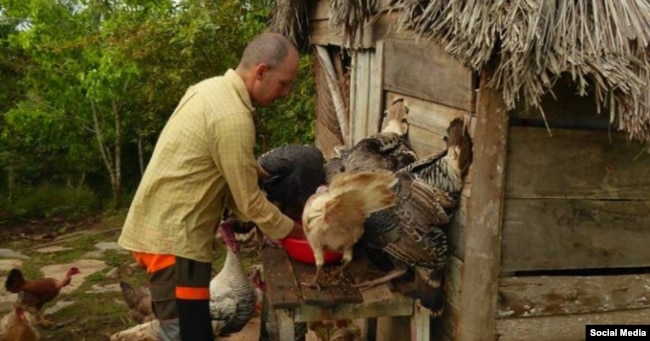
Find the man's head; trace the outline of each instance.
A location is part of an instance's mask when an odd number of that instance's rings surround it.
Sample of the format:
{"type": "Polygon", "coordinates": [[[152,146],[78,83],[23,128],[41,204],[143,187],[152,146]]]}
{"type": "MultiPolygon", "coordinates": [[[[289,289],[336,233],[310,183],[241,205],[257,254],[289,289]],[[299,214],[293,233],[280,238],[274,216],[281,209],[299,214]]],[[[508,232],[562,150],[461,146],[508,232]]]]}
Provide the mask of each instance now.
{"type": "Polygon", "coordinates": [[[297,76],[299,65],[299,57],[298,52],[291,42],[280,34],[266,33],[256,37],[246,48],[236,71],[243,79],[246,85],[252,101],[255,105],[264,106],[268,105],[277,99],[288,95],[291,85],[297,76]]]}

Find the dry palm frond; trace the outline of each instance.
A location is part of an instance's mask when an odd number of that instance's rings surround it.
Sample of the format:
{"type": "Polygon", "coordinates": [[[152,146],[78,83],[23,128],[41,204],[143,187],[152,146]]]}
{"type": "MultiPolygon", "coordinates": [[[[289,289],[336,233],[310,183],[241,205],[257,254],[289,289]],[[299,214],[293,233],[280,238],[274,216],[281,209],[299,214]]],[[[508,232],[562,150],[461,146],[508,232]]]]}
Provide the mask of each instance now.
{"type": "Polygon", "coordinates": [[[343,29],[343,46],[353,48],[359,44],[358,37],[363,37],[364,27],[373,16],[375,5],[375,0],[329,0],[329,23],[331,27],[343,29]]]}
{"type": "Polygon", "coordinates": [[[268,28],[269,32],[277,33],[281,34],[289,39],[301,50],[306,50],[309,45],[309,33],[308,2],[303,0],[276,0],[275,5],[268,28]]]}
{"type": "Polygon", "coordinates": [[[595,93],[599,111],[604,108],[608,110],[610,121],[628,132],[633,139],[650,141],[650,8],[650,1],[576,0],[502,0],[486,1],[464,0],[394,0],[394,6],[402,10],[398,25],[400,29],[410,29],[423,38],[433,39],[441,43],[445,50],[477,71],[487,65],[493,66],[494,72],[490,85],[501,89],[505,104],[512,109],[522,96],[524,103],[541,109],[541,96],[551,90],[556,80],[564,74],[569,74],[575,82],[577,92],[582,95],[591,92],[595,93]]]}

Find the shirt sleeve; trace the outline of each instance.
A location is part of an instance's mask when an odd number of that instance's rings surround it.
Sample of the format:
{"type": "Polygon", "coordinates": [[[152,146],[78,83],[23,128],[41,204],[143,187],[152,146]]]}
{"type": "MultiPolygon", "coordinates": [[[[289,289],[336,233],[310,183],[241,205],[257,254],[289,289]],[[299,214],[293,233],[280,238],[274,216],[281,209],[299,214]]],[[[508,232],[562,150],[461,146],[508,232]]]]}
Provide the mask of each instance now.
{"type": "Polygon", "coordinates": [[[216,139],[212,153],[214,161],[222,171],[225,180],[229,188],[235,207],[229,207],[257,224],[260,229],[268,236],[275,239],[283,238],[291,232],[294,224],[290,218],[282,214],[279,209],[267,200],[259,189],[256,162],[254,157],[255,131],[253,121],[248,113],[238,113],[222,117],[216,124],[216,139]]]}

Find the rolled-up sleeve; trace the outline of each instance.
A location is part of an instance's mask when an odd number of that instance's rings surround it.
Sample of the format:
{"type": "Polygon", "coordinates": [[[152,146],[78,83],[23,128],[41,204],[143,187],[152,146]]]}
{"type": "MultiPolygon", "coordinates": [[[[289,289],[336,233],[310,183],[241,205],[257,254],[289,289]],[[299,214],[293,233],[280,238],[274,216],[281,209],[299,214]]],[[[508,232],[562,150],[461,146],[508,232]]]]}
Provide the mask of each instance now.
{"type": "Polygon", "coordinates": [[[293,221],[288,217],[282,214],[279,209],[267,200],[258,187],[258,175],[253,151],[255,142],[254,125],[249,113],[236,113],[238,114],[221,117],[215,127],[217,139],[212,150],[212,154],[215,162],[221,170],[230,192],[232,200],[236,207],[230,207],[258,225],[263,232],[270,237],[276,239],[282,238],[289,234],[293,227],[293,221]]]}

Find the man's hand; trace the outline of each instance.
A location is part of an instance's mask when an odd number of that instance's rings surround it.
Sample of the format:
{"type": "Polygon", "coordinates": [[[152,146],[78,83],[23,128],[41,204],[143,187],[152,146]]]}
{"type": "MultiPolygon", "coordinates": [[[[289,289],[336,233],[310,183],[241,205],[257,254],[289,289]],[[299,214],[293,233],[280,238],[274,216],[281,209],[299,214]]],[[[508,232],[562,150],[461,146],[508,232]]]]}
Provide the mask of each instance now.
{"type": "Polygon", "coordinates": [[[306,237],[301,223],[295,222],[292,231],[284,238],[289,237],[299,239],[306,239],[306,237]]]}

